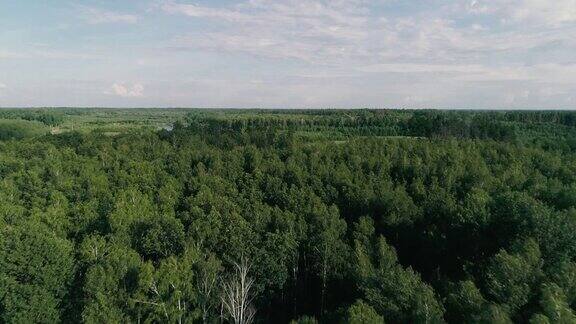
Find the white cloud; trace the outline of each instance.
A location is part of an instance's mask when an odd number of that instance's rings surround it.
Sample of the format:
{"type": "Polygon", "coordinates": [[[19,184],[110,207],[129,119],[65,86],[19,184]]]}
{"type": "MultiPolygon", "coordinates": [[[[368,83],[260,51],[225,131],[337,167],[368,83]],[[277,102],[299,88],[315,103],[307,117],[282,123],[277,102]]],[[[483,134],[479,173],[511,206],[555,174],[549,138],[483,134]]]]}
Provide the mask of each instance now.
{"type": "MultiPolygon", "coordinates": [[[[265,58],[261,67],[254,67],[264,78],[256,89],[244,89],[228,97],[220,96],[218,101],[232,104],[244,96],[275,107],[281,105],[351,106],[363,103],[379,106],[411,105],[415,107],[503,107],[507,105],[521,107],[549,107],[556,103],[567,103],[569,94],[576,90],[576,65],[572,53],[576,52],[575,0],[542,1],[534,0],[456,0],[437,6],[435,1],[425,2],[418,1],[406,6],[397,1],[337,0],[245,0],[222,6],[182,4],[174,1],[165,2],[160,8],[167,14],[185,16],[207,26],[200,31],[190,30],[176,35],[168,41],[166,49],[198,54],[208,51],[213,57],[226,53],[226,59],[240,59],[238,55],[265,58]],[[282,62],[279,68],[271,67],[275,61],[282,62]],[[558,91],[541,91],[542,87],[558,91]]],[[[213,72],[209,77],[227,79],[221,72],[213,72]]],[[[214,87],[204,93],[220,93],[222,87],[214,87]]],[[[225,87],[228,91],[240,83],[248,83],[240,81],[225,87]]]]}
{"type": "Polygon", "coordinates": [[[428,64],[406,63],[391,63],[387,64],[382,64],[368,65],[360,67],[359,70],[364,72],[375,73],[436,73],[440,72],[445,73],[480,73],[484,71],[484,67],[480,65],[462,65],[454,64],[450,65],[448,64],[444,65],[440,64],[428,64]]]}
{"type": "Polygon", "coordinates": [[[113,94],[123,97],[142,97],[144,94],[144,87],[141,83],[136,83],[131,86],[127,85],[124,83],[114,83],[112,86],[113,94]]]}
{"type": "Polygon", "coordinates": [[[576,84],[576,65],[545,64],[527,65],[494,66],[478,64],[426,64],[404,63],[392,63],[388,64],[378,64],[359,67],[359,71],[370,73],[391,73],[414,74],[434,74],[437,79],[442,77],[456,80],[469,82],[522,81],[531,81],[543,83],[552,81],[558,85],[562,84],[567,85],[576,84]]]}
{"type": "Polygon", "coordinates": [[[226,9],[218,9],[207,7],[203,7],[192,4],[179,4],[169,2],[171,3],[166,3],[161,6],[162,10],[168,13],[175,14],[183,14],[191,17],[204,18],[209,18],[222,19],[232,21],[245,21],[251,18],[249,15],[243,14],[237,11],[226,9]]]}
{"type": "Polygon", "coordinates": [[[81,14],[81,18],[90,24],[118,23],[122,23],[133,24],[138,22],[139,18],[138,16],[130,14],[125,14],[84,6],[80,7],[81,14]]]}
{"type": "MultiPolygon", "coordinates": [[[[239,53],[279,59],[294,59],[316,64],[348,65],[353,66],[368,64],[405,62],[409,60],[416,60],[421,64],[442,64],[458,62],[462,64],[477,63],[486,57],[507,51],[527,51],[556,42],[576,43],[570,35],[576,34],[576,26],[569,25],[563,30],[544,28],[511,28],[498,30],[492,25],[488,27],[474,20],[474,15],[487,14],[502,16],[511,2],[517,0],[498,0],[491,2],[481,0],[459,1],[460,5],[451,4],[439,9],[430,9],[410,15],[397,15],[385,12],[374,12],[367,1],[342,0],[338,1],[308,0],[249,0],[232,6],[224,7],[207,7],[169,2],[160,7],[167,13],[185,15],[197,19],[205,19],[219,23],[205,32],[193,32],[172,38],[171,48],[239,53]],[[465,6],[473,16],[465,17],[470,24],[455,23],[456,18],[461,20],[465,6]]],[[[541,3],[535,0],[526,0],[530,2],[541,3]]],[[[576,0],[559,0],[564,2],[576,0]]]]}
{"type": "Polygon", "coordinates": [[[318,63],[329,58],[337,61],[347,57],[359,55],[365,48],[361,43],[365,41],[368,35],[368,20],[363,5],[356,1],[332,1],[290,0],[284,1],[252,0],[224,8],[216,8],[170,2],[163,5],[161,9],[170,14],[182,14],[197,19],[209,19],[229,25],[207,33],[193,33],[174,38],[173,46],[180,48],[198,48],[217,51],[238,52],[265,57],[295,59],[318,63]]]}
{"type": "Polygon", "coordinates": [[[0,82],[0,90],[3,89],[7,88],[7,85],[4,83],[0,82]]]}
{"type": "Polygon", "coordinates": [[[506,23],[523,22],[537,23],[547,25],[557,26],[562,24],[576,21],[576,0],[483,0],[473,0],[470,4],[469,9],[473,12],[485,14],[494,14],[499,16],[506,23]]]}

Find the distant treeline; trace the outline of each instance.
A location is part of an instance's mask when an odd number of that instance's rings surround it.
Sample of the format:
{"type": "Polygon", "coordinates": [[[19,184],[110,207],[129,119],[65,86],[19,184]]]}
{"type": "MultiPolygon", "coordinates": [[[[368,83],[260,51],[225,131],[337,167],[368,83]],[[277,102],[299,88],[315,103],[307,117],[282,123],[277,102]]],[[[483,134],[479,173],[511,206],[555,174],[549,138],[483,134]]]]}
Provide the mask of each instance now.
{"type": "Polygon", "coordinates": [[[56,126],[62,123],[64,119],[64,114],[53,110],[43,109],[11,109],[9,110],[0,110],[0,118],[5,119],[21,119],[31,121],[37,121],[42,123],[48,126],[56,126]]]}
{"type": "MultiPolygon", "coordinates": [[[[576,114],[564,111],[534,112],[508,111],[502,112],[421,110],[417,111],[378,110],[338,111],[300,111],[293,115],[288,115],[284,112],[277,114],[266,111],[249,111],[244,115],[237,113],[222,114],[218,115],[190,113],[187,119],[187,131],[197,134],[204,134],[216,144],[228,143],[230,145],[252,143],[256,145],[275,142],[273,137],[280,133],[293,135],[307,133],[326,138],[341,139],[357,136],[405,136],[435,138],[486,139],[501,141],[538,142],[541,146],[569,149],[576,148],[576,114]]],[[[184,126],[180,124],[176,128],[184,126]]]]}

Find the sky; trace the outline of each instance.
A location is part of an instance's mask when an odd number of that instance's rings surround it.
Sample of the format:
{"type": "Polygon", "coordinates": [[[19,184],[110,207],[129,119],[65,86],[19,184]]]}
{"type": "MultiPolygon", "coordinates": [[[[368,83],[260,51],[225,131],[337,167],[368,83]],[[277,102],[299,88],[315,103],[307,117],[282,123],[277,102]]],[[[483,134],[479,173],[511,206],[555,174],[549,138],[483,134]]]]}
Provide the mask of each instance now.
{"type": "Polygon", "coordinates": [[[576,108],[576,0],[227,0],[156,0],[88,1],[0,0],[0,107],[60,106],[117,107],[232,107],[277,108],[382,108],[567,109],[576,108]]]}

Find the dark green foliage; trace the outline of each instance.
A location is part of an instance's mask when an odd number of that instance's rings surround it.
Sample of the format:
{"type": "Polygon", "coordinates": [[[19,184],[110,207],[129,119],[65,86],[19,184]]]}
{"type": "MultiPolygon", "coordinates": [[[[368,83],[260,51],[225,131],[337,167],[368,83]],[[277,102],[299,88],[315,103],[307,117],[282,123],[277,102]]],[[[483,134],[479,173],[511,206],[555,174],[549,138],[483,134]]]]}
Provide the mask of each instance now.
{"type": "Polygon", "coordinates": [[[42,123],[48,126],[56,126],[62,123],[64,119],[62,111],[51,110],[45,109],[21,109],[9,110],[3,109],[5,110],[0,111],[0,118],[13,119],[21,119],[31,121],[37,121],[42,123]]]}
{"type": "Polygon", "coordinates": [[[254,280],[248,297],[256,312],[255,322],[334,323],[574,323],[576,302],[576,116],[573,112],[388,111],[220,110],[161,110],[37,109],[0,111],[0,255],[0,323],[66,322],[109,323],[213,323],[221,321],[224,284],[234,282],[238,261],[248,261],[248,277],[254,280]]]}
{"type": "Polygon", "coordinates": [[[398,263],[396,251],[388,245],[383,237],[375,237],[373,228],[368,220],[361,218],[355,242],[356,263],[357,267],[355,277],[359,289],[367,303],[371,306],[389,322],[434,323],[443,323],[443,308],[437,300],[431,287],[422,281],[418,274],[409,268],[405,269],[398,263]]]}
{"type": "Polygon", "coordinates": [[[184,243],[184,229],[181,223],[178,219],[171,217],[157,217],[159,218],[148,220],[139,224],[135,227],[135,233],[131,235],[134,237],[134,245],[136,249],[144,258],[156,261],[174,255],[178,255],[182,252],[184,243]]]}
{"type": "Polygon", "coordinates": [[[446,307],[449,315],[447,319],[455,323],[468,323],[476,321],[486,306],[486,301],[474,282],[469,280],[459,282],[452,287],[446,299],[446,307]]]}

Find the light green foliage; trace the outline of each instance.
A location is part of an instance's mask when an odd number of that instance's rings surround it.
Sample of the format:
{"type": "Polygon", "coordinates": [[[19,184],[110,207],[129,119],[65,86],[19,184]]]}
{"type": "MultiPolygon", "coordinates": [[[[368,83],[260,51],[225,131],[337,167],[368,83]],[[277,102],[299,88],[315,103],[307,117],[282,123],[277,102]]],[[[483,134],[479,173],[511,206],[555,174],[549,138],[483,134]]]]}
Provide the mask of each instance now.
{"type": "Polygon", "coordinates": [[[384,324],[384,320],[382,316],[377,313],[373,308],[361,300],[358,300],[352,305],[347,309],[346,318],[345,322],[351,324],[384,324]]]}
{"type": "Polygon", "coordinates": [[[544,315],[540,314],[535,314],[530,320],[530,324],[551,324],[550,320],[544,315]]]}
{"type": "Polygon", "coordinates": [[[7,140],[18,140],[31,137],[40,136],[45,134],[49,131],[45,126],[38,122],[27,121],[21,120],[12,120],[0,119],[0,141],[7,140]]]}
{"type": "Polygon", "coordinates": [[[576,263],[572,262],[564,262],[557,265],[549,270],[553,279],[554,283],[561,287],[565,294],[569,304],[572,305],[576,302],[576,263]]]}
{"type": "Polygon", "coordinates": [[[82,313],[82,319],[87,322],[92,323],[126,321],[134,310],[133,307],[126,307],[138,289],[138,275],[141,265],[140,258],[136,252],[114,242],[108,242],[104,244],[102,240],[97,238],[93,238],[83,244],[83,254],[88,255],[88,263],[85,277],[84,290],[87,299],[85,308],[82,313]],[[99,252],[85,251],[85,249],[98,251],[99,252]]]}
{"type": "Polygon", "coordinates": [[[539,248],[536,242],[532,240],[528,240],[519,244],[515,249],[515,253],[511,254],[504,250],[500,251],[492,260],[486,272],[486,285],[488,294],[498,302],[507,305],[511,311],[515,311],[526,304],[533,293],[533,286],[537,281],[540,274],[541,260],[541,256],[539,248]]]}
{"type": "Polygon", "coordinates": [[[316,319],[316,318],[304,315],[296,320],[294,320],[290,321],[290,324],[317,324],[318,322],[316,319]]]}
{"type": "Polygon", "coordinates": [[[562,289],[555,284],[545,284],[542,289],[542,296],[540,302],[541,307],[543,311],[543,314],[537,314],[531,319],[531,323],[542,323],[547,321],[550,323],[572,324],[576,323],[576,317],[566,300],[566,297],[562,289]]]}
{"type": "Polygon", "coordinates": [[[153,205],[149,197],[134,189],[128,189],[119,193],[115,201],[114,209],[110,215],[108,221],[112,231],[121,234],[127,234],[137,222],[145,221],[153,217],[155,213],[153,205]]]}
{"type": "Polygon", "coordinates": [[[72,278],[74,265],[72,244],[65,239],[57,237],[48,229],[44,225],[33,222],[27,222],[17,226],[7,226],[1,229],[0,234],[0,305],[1,315],[4,321],[31,322],[43,321],[44,317],[48,322],[58,321],[62,312],[59,306],[66,294],[72,278]]]}
{"type": "Polygon", "coordinates": [[[483,323],[506,324],[512,324],[513,322],[511,319],[509,314],[506,309],[500,306],[491,304],[485,306],[480,314],[477,319],[477,323],[483,323]]]}
{"type": "Polygon", "coordinates": [[[138,290],[129,301],[138,311],[139,316],[153,322],[192,322],[200,317],[200,309],[196,308],[197,302],[197,287],[195,286],[196,280],[194,277],[193,267],[198,260],[198,255],[195,251],[191,250],[180,258],[171,257],[161,262],[159,266],[155,268],[150,262],[143,265],[138,278],[138,290]]]}
{"type": "Polygon", "coordinates": [[[215,310],[219,308],[220,302],[220,278],[222,274],[222,267],[221,262],[212,254],[205,256],[200,256],[198,261],[195,265],[195,271],[196,275],[195,279],[195,288],[197,292],[197,303],[202,315],[202,321],[206,323],[215,319],[215,310]]]}

